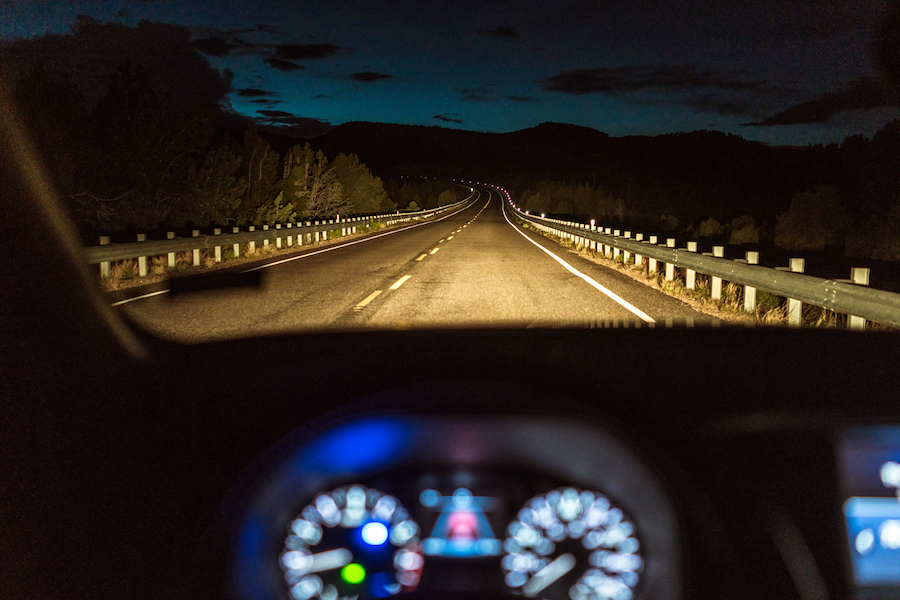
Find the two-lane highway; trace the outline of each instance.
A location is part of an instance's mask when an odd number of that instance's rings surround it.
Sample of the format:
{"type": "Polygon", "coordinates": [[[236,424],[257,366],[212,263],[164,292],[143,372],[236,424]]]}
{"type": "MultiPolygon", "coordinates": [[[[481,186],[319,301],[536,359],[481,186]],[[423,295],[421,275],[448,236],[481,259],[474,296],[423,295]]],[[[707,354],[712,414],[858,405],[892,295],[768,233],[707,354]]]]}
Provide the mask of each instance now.
{"type": "Polygon", "coordinates": [[[711,318],[696,312],[683,303],[565,250],[555,243],[514,224],[505,212],[499,193],[481,188],[479,197],[471,206],[434,221],[324,249],[308,250],[286,258],[275,259],[263,268],[263,287],[259,290],[222,290],[178,296],[161,295],[128,303],[122,307],[132,318],[149,329],[176,340],[194,341],[325,328],[398,327],[591,325],[607,323],[646,324],[680,321],[709,322],[711,318]]]}

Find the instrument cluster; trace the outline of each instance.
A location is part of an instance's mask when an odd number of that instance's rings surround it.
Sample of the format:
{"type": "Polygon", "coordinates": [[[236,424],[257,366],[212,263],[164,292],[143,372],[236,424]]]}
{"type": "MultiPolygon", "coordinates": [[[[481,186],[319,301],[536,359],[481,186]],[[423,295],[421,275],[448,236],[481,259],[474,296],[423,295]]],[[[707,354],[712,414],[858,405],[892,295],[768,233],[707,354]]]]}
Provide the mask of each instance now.
{"type": "Polygon", "coordinates": [[[681,597],[681,544],[677,515],[658,472],[612,433],[587,423],[558,418],[506,417],[381,416],[349,421],[307,437],[305,432],[291,436],[274,460],[258,476],[238,519],[232,546],[230,596],[274,600],[364,600],[416,593],[492,593],[550,600],[622,600],[681,597]]]}

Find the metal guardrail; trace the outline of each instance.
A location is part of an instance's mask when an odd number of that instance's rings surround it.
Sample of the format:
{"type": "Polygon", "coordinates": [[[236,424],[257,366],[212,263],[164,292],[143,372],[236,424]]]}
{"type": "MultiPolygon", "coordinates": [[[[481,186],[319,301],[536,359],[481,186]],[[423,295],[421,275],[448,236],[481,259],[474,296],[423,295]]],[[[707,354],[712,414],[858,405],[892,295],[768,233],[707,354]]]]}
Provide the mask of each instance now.
{"type": "MultiPolygon", "coordinates": [[[[646,257],[651,271],[656,271],[655,262],[667,265],[666,279],[674,279],[674,269],[679,268],[731,282],[745,287],[745,298],[751,290],[754,299],[756,289],[789,299],[789,323],[800,325],[800,304],[808,304],[850,315],[849,324],[851,328],[864,328],[864,319],[900,328],[900,294],[871,288],[849,280],[827,279],[779,268],[772,268],[751,264],[744,260],[736,260],[713,256],[684,248],[675,248],[671,238],[664,244],[657,244],[657,235],[643,241],[642,235],[634,239],[611,233],[596,226],[534,216],[520,210],[509,200],[508,205],[518,218],[557,235],[578,241],[596,251],[607,253],[606,248],[614,248],[636,257],[639,261],[646,257]]],[[[866,283],[868,270],[863,278],[866,283]]]]}
{"type": "Polygon", "coordinates": [[[251,226],[247,232],[235,227],[232,233],[221,233],[222,228],[216,228],[214,234],[201,234],[199,230],[193,230],[193,237],[175,238],[172,232],[169,239],[144,241],[141,234],[137,242],[109,244],[107,238],[101,238],[101,245],[81,248],[82,255],[89,264],[100,264],[101,277],[108,277],[110,262],[132,259],[139,259],[139,276],[147,275],[146,261],[148,257],[169,255],[169,266],[174,266],[176,252],[194,251],[194,265],[199,265],[199,254],[201,250],[214,250],[217,263],[222,261],[221,251],[222,247],[233,247],[238,254],[241,245],[261,243],[266,244],[274,240],[277,247],[282,248],[282,240],[286,240],[286,246],[302,245],[320,241],[320,236],[326,240],[329,232],[340,231],[342,236],[356,232],[356,228],[375,221],[391,225],[430,216],[462,206],[475,195],[474,190],[471,195],[459,202],[434,209],[403,213],[397,212],[370,216],[299,223],[278,224],[274,227],[264,226],[258,229],[251,226]]]}

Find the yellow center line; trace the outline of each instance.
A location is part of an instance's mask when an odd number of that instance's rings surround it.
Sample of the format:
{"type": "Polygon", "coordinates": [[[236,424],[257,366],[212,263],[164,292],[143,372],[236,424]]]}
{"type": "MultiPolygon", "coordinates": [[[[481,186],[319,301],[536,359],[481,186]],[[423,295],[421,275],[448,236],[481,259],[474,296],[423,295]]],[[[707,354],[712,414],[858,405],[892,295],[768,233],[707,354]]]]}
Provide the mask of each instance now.
{"type": "Polygon", "coordinates": [[[360,311],[366,307],[370,303],[383,291],[380,290],[376,290],[373,292],[353,308],[354,311],[360,311]]]}
{"type": "Polygon", "coordinates": [[[451,236],[448,236],[447,241],[449,241],[453,239],[453,238],[452,234],[451,236]]]}
{"type": "Polygon", "coordinates": [[[430,251],[430,254],[434,255],[434,254],[438,252],[440,248],[438,247],[437,247],[430,251]]]}
{"type": "Polygon", "coordinates": [[[428,254],[423,254],[421,255],[415,259],[416,261],[420,261],[424,259],[427,255],[428,254]]]}
{"type": "Polygon", "coordinates": [[[442,243],[446,240],[442,239],[438,241],[440,242],[438,243],[442,243]]]}
{"type": "Polygon", "coordinates": [[[397,289],[404,284],[407,280],[411,278],[411,275],[405,275],[395,282],[389,289],[391,290],[395,290],[397,289]]]}

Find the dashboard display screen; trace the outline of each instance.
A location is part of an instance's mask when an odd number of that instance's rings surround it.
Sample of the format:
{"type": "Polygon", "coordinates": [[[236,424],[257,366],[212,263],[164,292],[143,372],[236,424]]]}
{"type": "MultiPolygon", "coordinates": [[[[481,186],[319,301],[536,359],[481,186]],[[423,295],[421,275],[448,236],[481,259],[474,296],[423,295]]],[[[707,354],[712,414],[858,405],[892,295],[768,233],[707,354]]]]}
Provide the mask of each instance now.
{"type": "Polygon", "coordinates": [[[900,427],[875,427],[848,429],[842,436],[840,454],[841,477],[843,493],[843,509],[854,581],[860,598],[881,597],[883,591],[895,595],[900,587],[900,427]]]}

